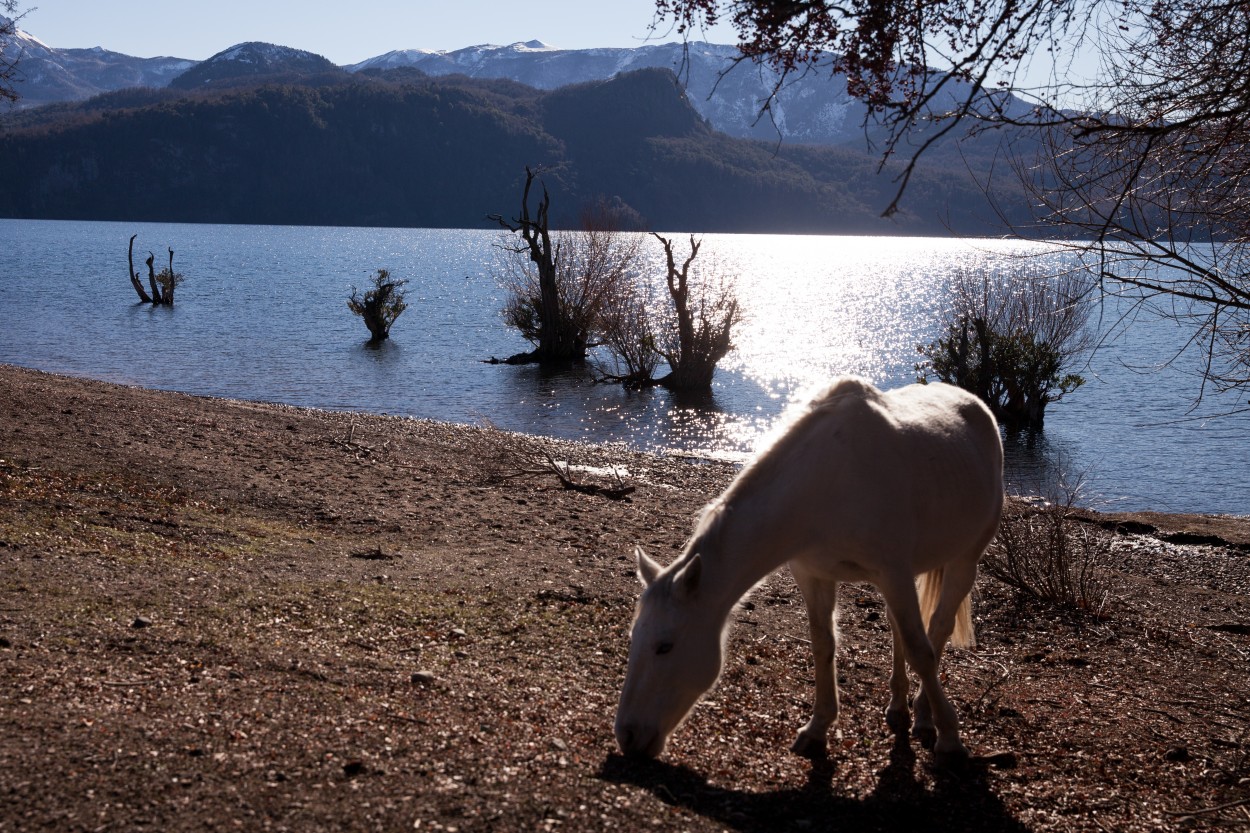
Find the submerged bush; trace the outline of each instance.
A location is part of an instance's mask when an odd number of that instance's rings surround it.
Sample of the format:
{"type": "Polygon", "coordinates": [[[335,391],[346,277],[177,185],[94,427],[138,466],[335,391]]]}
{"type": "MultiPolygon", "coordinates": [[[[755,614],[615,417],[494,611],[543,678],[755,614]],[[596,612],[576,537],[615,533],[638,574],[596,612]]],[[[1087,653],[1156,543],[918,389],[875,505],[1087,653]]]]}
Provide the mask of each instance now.
{"type": "Polygon", "coordinates": [[[371,334],[370,342],[381,342],[389,337],[389,329],[401,313],[407,308],[403,288],[407,284],[407,280],[392,280],[388,269],[378,269],[373,278],[373,288],[364,292],[363,296],[358,296],[358,290],[353,286],[351,295],[347,302],[349,309],[354,313],[362,317],[371,334]]]}
{"type": "Polygon", "coordinates": [[[1090,285],[1079,273],[1051,276],[1017,269],[1006,273],[960,274],[952,284],[954,301],[944,320],[944,333],[935,341],[918,349],[927,360],[917,365],[920,381],[927,381],[930,376],[970,391],[985,401],[1001,424],[1014,428],[1042,428],[1046,406],[1080,387],[1085,381],[1081,376],[1066,371],[1066,367],[1088,350],[1090,340],[1086,326],[1090,308],[1090,285]]]}

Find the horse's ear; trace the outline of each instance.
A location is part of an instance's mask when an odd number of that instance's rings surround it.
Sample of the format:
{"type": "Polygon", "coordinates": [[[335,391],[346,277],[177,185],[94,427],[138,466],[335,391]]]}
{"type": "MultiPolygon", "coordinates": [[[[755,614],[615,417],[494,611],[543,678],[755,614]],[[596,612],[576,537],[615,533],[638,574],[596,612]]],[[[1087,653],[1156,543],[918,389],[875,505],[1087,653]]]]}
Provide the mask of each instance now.
{"type": "Polygon", "coordinates": [[[641,547],[636,547],[635,551],[638,567],[638,576],[644,587],[648,586],[654,582],[662,570],[662,567],[656,562],[648,557],[641,547]]]}
{"type": "Polygon", "coordinates": [[[697,590],[701,576],[702,562],[700,555],[694,555],[674,579],[674,587],[679,589],[685,596],[693,595],[697,590]]]}

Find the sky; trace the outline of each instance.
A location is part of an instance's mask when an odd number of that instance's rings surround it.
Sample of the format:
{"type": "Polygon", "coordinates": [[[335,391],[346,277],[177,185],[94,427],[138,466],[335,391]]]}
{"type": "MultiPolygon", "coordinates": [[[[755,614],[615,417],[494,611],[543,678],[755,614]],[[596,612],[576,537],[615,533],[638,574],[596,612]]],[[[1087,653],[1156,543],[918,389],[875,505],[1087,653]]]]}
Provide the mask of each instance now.
{"type": "MultiPolygon", "coordinates": [[[[452,50],[487,43],[502,45],[537,39],[558,48],[629,47],[679,39],[674,32],[649,30],[654,14],[654,0],[349,0],[73,0],[19,0],[19,7],[29,10],[20,27],[50,46],[59,48],[100,47],[138,57],[171,56],[201,61],[240,42],[263,41],[311,51],[343,66],[398,49],[452,50]]],[[[733,29],[723,26],[706,34],[710,42],[735,43],[733,29]]]]}

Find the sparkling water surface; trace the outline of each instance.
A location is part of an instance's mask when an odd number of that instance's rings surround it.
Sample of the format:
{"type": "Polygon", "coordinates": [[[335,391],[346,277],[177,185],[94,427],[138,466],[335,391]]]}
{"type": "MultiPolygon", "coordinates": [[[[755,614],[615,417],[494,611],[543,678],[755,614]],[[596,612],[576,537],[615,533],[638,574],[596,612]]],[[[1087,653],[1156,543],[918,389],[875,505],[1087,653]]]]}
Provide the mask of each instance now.
{"type": "MultiPolygon", "coordinates": [[[[528,347],[501,323],[499,231],[329,228],[0,220],[0,362],[154,388],[331,409],[349,409],[491,425],[511,430],[693,455],[745,459],[790,405],[803,401],[839,373],[857,373],[886,388],[914,381],[918,345],[933,340],[950,277],[958,271],[993,268],[1024,252],[1041,259],[1065,257],[1042,244],[986,240],[759,235],[705,235],[699,262],[735,279],[747,319],[735,335],[736,350],[720,365],[711,397],[676,397],[663,389],[636,393],[594,382],[590,369],[557,372],[482,363],[528,347]],[[367,347],[365,326],[345,306],[352,285],[364,287],[378,266],[409,280],[408,307],[381,348],[367,347]],[[187,275],[173,309],[139,305],[126,277],[126,241],[136,232],[136,263],[152,250],[161,264],[175,248],[175,269],[187,275]]],[[[1075,369],[1089,380],[1084,387],[1048,409],[1044,433],[1006,437],[1011,485],[1017,491],[1051,491],[1058,473],[1085,480],[1081,502],[1100,508],[1250,514],[1250,418],[1243,398],[1208,396],[1200,404],[1197,356],[1160,368],[1191,335],[1168,319],[1140,316],[1075,369]]],[[[649,273],[660,275],[662,250],[648,239],[649,273]]],[[[1117,301],[1109,300],[1098,312],[1104,323],[1118,320],[1117,301]]]]}

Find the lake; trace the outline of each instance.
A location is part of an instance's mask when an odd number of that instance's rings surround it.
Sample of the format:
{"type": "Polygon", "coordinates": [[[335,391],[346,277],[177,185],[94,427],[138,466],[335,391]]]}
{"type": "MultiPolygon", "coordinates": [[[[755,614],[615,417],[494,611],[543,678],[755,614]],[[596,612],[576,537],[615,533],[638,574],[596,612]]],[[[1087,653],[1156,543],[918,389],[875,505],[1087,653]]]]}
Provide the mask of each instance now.
{"type": "MultiPolygon", "coordinates": [[[[500,231],[328,228],[0,220],[0,362],[135,385],[208,395],[421,417],[696,456],[744,459],[788,408],[840,373],[857,373],[886,388],[914,381],[918,346],[935,338],[948,282],[958,270],[991,268],[1022,252],[1061,259],[1043,244],[984,240],[706,234],[699,261],[735,278],[748,318],[735,338],[738,349],[721,364],[711,397],[687,402],[661,390],[633,393],[594,381],[589,370],[557,372],[482,363],[528,347],[501,323],[500,231]],[[345,306],[352,284],[363,288],[379,266],[408,281],[408,307],[380,349],[368,347],[365,327],[345,306]],[[126,276],[126,248],[136,233],[136,262],[155,251],[159,265],[173,246],[176,270],[187,275],[174,308],[140,306],[126,276]]],[[[1190,335],[1168,319],[1141,316],[1075,369],[1088,383],[1050,409],[1041,435],[1008,437],[1009,479],[1015,491],[1050,490],[1058,473],[1085,481],[1080,502],[1098,508],[1250,514],[1244,471],[1250,456],[1250,418],[1231,397],[1207,397],[1195,406],[1200,384],[1196,355],[1161,368],[1190,335]]],[[[658,275],[663,251],[649,239],[650,269],[658,275]]],[[[1118,319],[1117,301],[1108,300],[1098,315],[1104,322],[1118,319]]]]}

